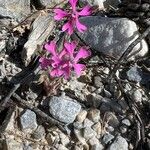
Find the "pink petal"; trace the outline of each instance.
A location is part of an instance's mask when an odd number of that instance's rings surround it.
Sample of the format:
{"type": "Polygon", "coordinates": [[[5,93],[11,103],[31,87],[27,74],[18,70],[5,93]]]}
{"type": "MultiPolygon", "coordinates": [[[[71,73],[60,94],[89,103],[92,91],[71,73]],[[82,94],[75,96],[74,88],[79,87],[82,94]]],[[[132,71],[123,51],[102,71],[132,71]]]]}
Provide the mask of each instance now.
{"type": "Polygon", "coordinates": [[[64,49],[59,53],[59,57],[61,60],[63,56],[66,55],[66,49],[64,49]]]}
{"type": "Polygon", "coordinates": [[[86,58],[91,55],[91,52],[83,48],[80,48],[80,49],[75,58],[74,61],[76,63],[82,58],[86,58]]]}
{"type": "Polygon", "coordinates": [[[48,44],[44,44],[46,45],[44,46],[46,50],[50,52],[51,54],[55,56],[56,54],[57,56],[56,49],[56,43],[53,41],[51,41],[50,44],[46,43],[48,44]]]}
{"type": "Polygon", "coordinates": [[[71,57],[72,59],[73,57],[74,51],[76,47],[77,44],[74,42],[68,43],[70,42],[66,42],[64,45],[67,51],[71,57]]]}
{"type": "Polygon", "coordinates": [[[57,8],[55,9],[54,10],[55,15],[54,18],[56,20],[61,20],[69,14],[61,9],[57,8]]]}
{"type": "Polygon", "coordinates": [[[76,7],[78,0],[69,0],[70,5],[71,4],[73,11],[76,11],[76,7]]]}
{"type": "Polygon", "coordinates": [[[86,29],[87,31],[87,27],[80,23],[78,18],[76,18],[76,26],[79,32],[83,33],[86,29]]]}
{"type": "Polygon", "coordinates": [[[87,16],[91,14],[92,13],[91,8],[88,4],[87,6],[83,7],[83,8],[78,14],[81,16],[87,16]]]}
{"type": "Polygon", "coordinates": [[[74,70],[78,77],[79,76],[80,76],[83,70],[85,70],[86,66],[85,68],[85,65],[81,64],[75,64],[73,65],[74,69],[74,70]]]}
{"type": "Polygon", "coordinates": [[[57,56],[53,56],[51,59],[53,60],[52,64],[52,68],[53,66],[54,68],[58,67],[61,62],[60,58],[57,56]]]}
{"type": "Polygon", "coordinates": [[[50,75],[53,77],[59,77],[63,75],[63,70],[61,70],[58,68],[54,69],[53,68],[50,72],[50,75]]]}
{"type": "Polygon", "coordinates": [[[63,25],[62,30],[63,32],[67,30],[69,35],[71,35],[73,32],[73,22],[72,21],[68,21],[67,23],[63,25]]]}
{"type": "Polygon", "coordinates": [[[42,57],[39,59],[39,60],[41,68],[44,69],[51,65],[52,61],[52,60],[42,57]]]}

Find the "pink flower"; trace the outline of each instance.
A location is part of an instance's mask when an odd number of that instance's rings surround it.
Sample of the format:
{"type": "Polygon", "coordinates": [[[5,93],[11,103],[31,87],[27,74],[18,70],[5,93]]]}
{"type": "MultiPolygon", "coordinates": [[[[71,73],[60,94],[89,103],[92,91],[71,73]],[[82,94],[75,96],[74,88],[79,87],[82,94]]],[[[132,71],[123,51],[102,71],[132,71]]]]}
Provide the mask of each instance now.
{"type": "Polygon", "coordinates": [[[66,49],[66,51],[69,57],[69,62],[67,66],[66,67],[68,72],[67,73],[67,78],[69,78],[72,67],[73,68],[77,76],[80,76],[82,71],[86,69],[84,68],[86,68],[84,64],[77,63],[81,60],[79,59],[84,59],[91,55],[91,52],[86,49],[81,47],[78,52],[75,52],[76,44],[75,42],[71,42],[71,43],[66,42],[64,45],[66,49]]]}
{"type": "Polygon", "coordinates": [[[79,21],[79,17],[82,16],[86,16],[90,15],[92,11],[91,12],[91,7],[88,5],[82,8],[82,10],[78,12],[76,7],[78,0],[69,0],[69,2],[71,6],[71,10],[67,11],[69,12],[63,10],[63,9],[58,8],[54,9],[54,13],[55,13],[54,19],[59,21],[65,18],[65,17],[69,20],[63,25],[62,30],[63,31],[67,31],[70,36],[73,32],[74,27],[76,27],[77,28],[79,32],[83,32],[87,29],[85,25],[81,24],[79,21]]]}
{"type": "Polygon", "coordinates": [[[47,66],[51,66],[52,68],[51,72],[50,70],[50,75],[53,77],[57,77],[64,76],[67,80],[70,76],[72,68],[75,71],[76,75],[80,76],[82,71],[85,69],[85,65],[83,64],[78,63],[80,60],[86,58],[91,55],[90,51],[82,47],[83,48],[80,48],[78,52],[76,50],[75,52],[76,46],[77,46],[75,42],[71,42],[71,43],[66,42],[64,45],[64,47],[61,52],[58,53],[56,50],[56,43],[53,41],[50,42],[52,43],[45,45],[45,49],[50,53],[51,53],[51,58],[49,59],[41,57],[43,58],[40,58],[41,67],[44,69],[49,67],[47,66]]]}

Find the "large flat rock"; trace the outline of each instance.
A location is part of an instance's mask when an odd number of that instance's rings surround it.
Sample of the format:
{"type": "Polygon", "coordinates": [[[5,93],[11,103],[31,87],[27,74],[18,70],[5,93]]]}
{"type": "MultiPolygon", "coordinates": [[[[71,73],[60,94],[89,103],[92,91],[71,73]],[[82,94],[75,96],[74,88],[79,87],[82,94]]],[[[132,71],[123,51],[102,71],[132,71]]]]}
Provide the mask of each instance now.
{"type": "MultiPolygon", "coordinates": [[[[105,54],[113,57],[117,59],[118,59],[127,48],[139,35],[138,28],[136,24],[132,21],[128,19],[124,18],[112,18],[96,16],[89,16],[91,17],[87,17],[81,18],[81,22],[87,26],[88,30],[82,34],[80,33],[79,32],[79,36],[94,50],[101,52],[105,54]]],[[[137,51],[139,50],[138,54],[135,55],[131,58],[133,59],[136,57],[144,56],[148,51],[148,46],[144,39],[142,42],[138,44],[138,45],[134,47],[133,52],[137,51]]]]}

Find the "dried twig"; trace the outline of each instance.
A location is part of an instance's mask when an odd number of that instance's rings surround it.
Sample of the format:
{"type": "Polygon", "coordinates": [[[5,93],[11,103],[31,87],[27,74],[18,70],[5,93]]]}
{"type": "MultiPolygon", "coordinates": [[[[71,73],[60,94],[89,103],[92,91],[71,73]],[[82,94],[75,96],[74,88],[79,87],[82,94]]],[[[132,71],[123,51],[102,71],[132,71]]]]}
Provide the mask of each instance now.
{"type": "Polygon", "coordinates": [[[123,87],[121,83],[115,75],[115,80],[117,81],[119,88],[121,91],[129,107],[132,111],[136,118],[138,122],[137,135],[137,139],[139,140],[137,140],[135,145],[135,149],[137,149],[137,146],[142,143],[145,143],[145,130],[143,122],[140,116],[140,114],[137,107],[136,106],[128,94],[125,92],[123,87]],[[140,124],[140,128],[139,126],[140,124]],[[139,131],[140,129],[140,133],[139,131]]]}
{"type": "Polygon", "coordinates": [[[36,107],[35,107],[27,102],[28,101],[23,100],[20,96],[15,93],[13,93],[13,95],[14,99],[13,99],[16,104],[18,105],[18,104],[23,107],[29,109],[33,111],[44,120],[48,123],[50,123],[52,125],[56,125],[60,128],[62,129],[60,130],[65,130],[61,127],[65,125],[65,124],[60,122],[53,118],[49,116],[45,113],[36,107]]]}
{"type": "Polygon", "coordinates": [[[38,63],[38,58],[33,64],[28,66],[25,71],[23,71],[19,74],[23,73],[23,76],[21,75],[20,74],[21,78],[20,80],[18,75],[17,79],[17,83],[15,84],[14,85],[14,86],[10,91],[6,97],[0,102],[0,112],[1,112],[5,109],[6,105],[10,99],[13,93],[15,93],[15,92],[20,86],[22,84],[26,82],[34,76],[35,72],[34,72],[38,66],[37,61],[38,63]]]}
{"type": "Polygon", "coordinates": [[[108,78],[111,79],[116,72],[120,66],[121,62],[123,62],[126,57],[127,57],[130,52],[131,54],[131,52],[136,45],[140,42],[141,42],[141,40],[147,36],[150,32],[150,26],[149,26],[144,33],[140,35],[137,39],[130,44],[126,50],[119,59],[117,63],[113,68],[111,73],[110,73],[108,78]]]}

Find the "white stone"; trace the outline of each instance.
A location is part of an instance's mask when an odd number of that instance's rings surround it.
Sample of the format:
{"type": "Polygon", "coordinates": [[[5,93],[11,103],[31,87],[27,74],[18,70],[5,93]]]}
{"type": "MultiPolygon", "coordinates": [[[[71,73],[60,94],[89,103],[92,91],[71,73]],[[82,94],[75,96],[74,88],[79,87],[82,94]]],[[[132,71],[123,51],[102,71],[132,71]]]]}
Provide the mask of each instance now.
{"type": "Polygon", "coordinates": [[[126,140],[124,138],[120,136],[118,136],[115,140],[109,147],[107,150],[128,150],[128,144],[126,140]]]}

